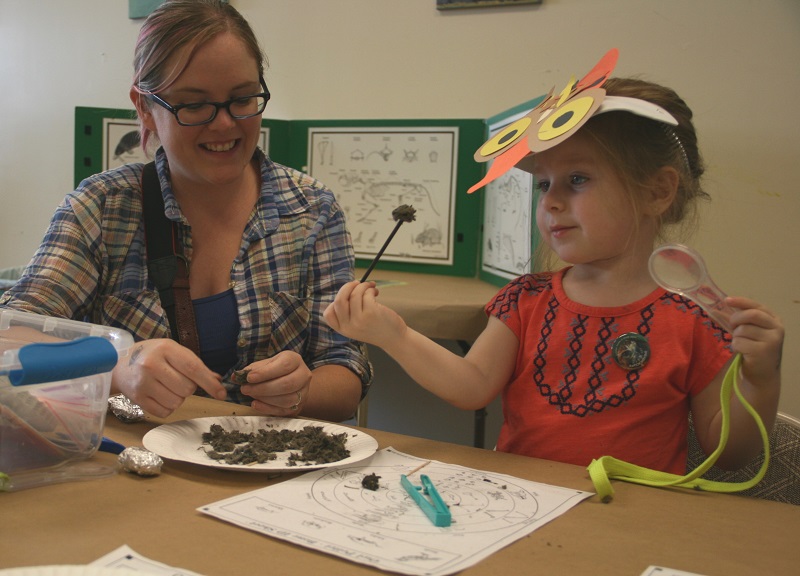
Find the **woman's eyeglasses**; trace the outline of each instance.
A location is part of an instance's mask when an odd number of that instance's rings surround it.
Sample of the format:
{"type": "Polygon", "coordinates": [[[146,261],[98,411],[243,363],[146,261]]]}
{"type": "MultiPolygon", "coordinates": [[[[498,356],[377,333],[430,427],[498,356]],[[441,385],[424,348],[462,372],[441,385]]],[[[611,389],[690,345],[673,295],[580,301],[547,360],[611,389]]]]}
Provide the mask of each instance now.
{"type": "Polygon", "coordinates": [[[244,119],[261,114],[270,98],[270,94],[263,78],[259,79],[263,92],[252,95],[233,98],[224,102],[204,102],[181,104],[174,107],[156,94],[144,94],[147,98],[163,107],[172,113],[181,126],[198,126],[212,122],[220,109],[226,109],[229,115],[236,119],[244,119]]]}

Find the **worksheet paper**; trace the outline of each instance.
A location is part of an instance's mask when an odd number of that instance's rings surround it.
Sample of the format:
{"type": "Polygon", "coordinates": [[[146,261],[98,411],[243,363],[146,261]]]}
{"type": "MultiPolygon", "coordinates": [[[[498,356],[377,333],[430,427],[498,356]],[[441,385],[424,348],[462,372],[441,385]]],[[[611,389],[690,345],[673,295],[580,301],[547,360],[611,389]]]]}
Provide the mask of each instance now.
{"type": "Polygon", "coordinates": [[[641,576],[702,576],[701,574],[657,566],[650,566],[643,572],[641,576]]]}
{"type": "Polygon", "coordinates": [[[198,508],[201,512],[257,532],[383,570],[405,574],[434,576],[452,574],[472,566],[496,551],[529,534],[592,495],[592,493],[538,483],[501,474],[421,459],[387,448],[350,467],[319,469],[289,480],[198,508]],[[413,485],[420,485],[419,474],[427,474],[451,511],[452,523],[449,527],[436,527],[400,485],[400,475],[406,474],[413,485]],[[369,474],[379,475],[379,488],[375,491],[362,487],[362,479],[369,474]]]}
{"type": "Polygon", "coordinates": [[[123,545],[93,562],[89,565],[103,568],[124,569],[129,572],[140,572],[149,576],[202,576],[195,572],[170,566],[144,556],[135,551],[127,545],[123,545]]]}

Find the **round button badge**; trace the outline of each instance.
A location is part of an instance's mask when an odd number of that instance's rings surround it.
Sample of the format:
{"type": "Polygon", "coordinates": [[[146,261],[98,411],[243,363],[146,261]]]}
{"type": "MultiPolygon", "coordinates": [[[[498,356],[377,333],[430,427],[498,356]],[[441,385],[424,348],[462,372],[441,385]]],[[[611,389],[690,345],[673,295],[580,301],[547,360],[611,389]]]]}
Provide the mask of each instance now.
{"type": "Polygon", "coordinates": [[[630,371],[642,368],[648,361],[650,357],[650,348],[648,340],[643,336],[637,333],[627,333],[616,338],[612,347],[612,356],[614,361],[622,368],[630,371]]]}

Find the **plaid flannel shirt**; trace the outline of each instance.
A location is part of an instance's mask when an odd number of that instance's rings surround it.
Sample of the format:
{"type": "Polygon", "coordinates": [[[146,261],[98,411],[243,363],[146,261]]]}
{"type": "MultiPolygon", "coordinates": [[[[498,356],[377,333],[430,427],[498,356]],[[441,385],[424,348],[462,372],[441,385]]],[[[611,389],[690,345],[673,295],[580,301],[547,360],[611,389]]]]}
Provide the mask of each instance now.
{"type": "MultiPolygon", "coordinates": [[[[365,347],[329,329],[321,314],[343,284],[354,278],[354,251],[343,213],[330,190],[311,177],[273,162],[258,149],[255,156],[261,167],[261,188],[259,200],[244,230],[241,246],[230,272],[230,285],[235,295],[240,323],[235,370],[288,349],[300,353],[310,370],[328,364],[344,365],[360,377],[364,397],[373,378],[365,347]]],[[[156,288],[148,276],[142,216],[141,163],[126,165],[85,179],[58,207],[42,242],[19,282],[0,297],[0,305],[50,316],[77,319],[127,330],[138,340],[170,337],[169,325],[156,288]]],[[[156,153],[156,164],[168,218],[179,223],[179,239],[187,259],[191,261],[192,245],[191,231],[170,188],[169,165],[162,149],[156,153]]],[[[227,376],[224,381],[232,401],[247,401],[227,376]]]]}

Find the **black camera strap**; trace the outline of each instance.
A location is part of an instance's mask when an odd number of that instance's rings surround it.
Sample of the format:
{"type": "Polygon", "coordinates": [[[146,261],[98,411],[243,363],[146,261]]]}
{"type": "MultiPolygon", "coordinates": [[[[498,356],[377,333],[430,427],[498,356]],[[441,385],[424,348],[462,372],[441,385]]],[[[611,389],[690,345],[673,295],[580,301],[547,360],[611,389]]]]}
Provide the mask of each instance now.
{"type": "Polygon", "coordinates": [[[200,352],[199,341],[189,287],[189,266],[184,256],[177,253],[177,225],[165,216],[165,205],[154,161],[145,164],[142,176],[142,190],[143,212],[148,268],[148,273],[157,287],[162,305],[167,315],[173,339],[192,350],[199,356],[200,352]]]}

